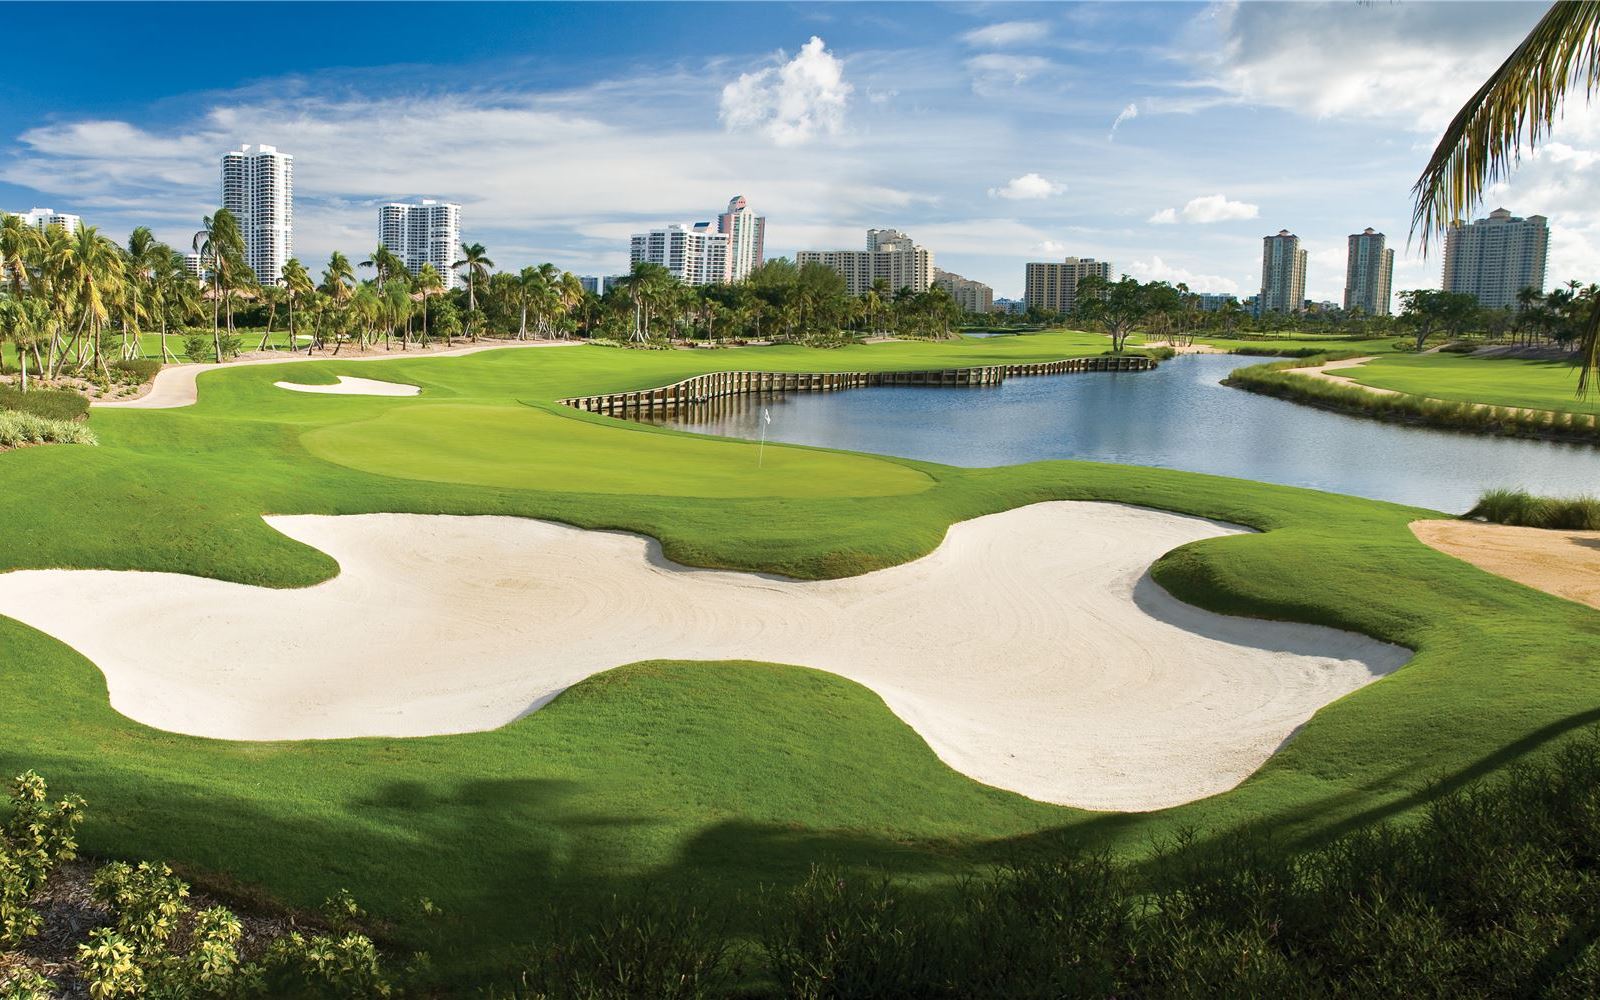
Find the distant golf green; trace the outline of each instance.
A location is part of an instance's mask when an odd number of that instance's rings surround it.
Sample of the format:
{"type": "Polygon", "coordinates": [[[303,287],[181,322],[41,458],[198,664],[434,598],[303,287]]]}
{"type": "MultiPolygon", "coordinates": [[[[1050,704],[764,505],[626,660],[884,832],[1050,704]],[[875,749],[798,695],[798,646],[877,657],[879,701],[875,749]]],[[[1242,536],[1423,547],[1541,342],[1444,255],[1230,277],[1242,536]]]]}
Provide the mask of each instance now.
{"type": "Polygon", "coordinates": [[[1343,369],[1337,374],[1365,385],[1444,400],[1565,412],[1600,414],[1600,396],[1581,399],[1576,396],[1577,369],[1566,361],[1510,358],[1486,358],[1440,353],[1428,354],[1387,354],[1357,367],[1343,369]]]}
{"type": "Polygon", "coordinates": [[[585,680],[540,711],[493,732],[422,738],[236,743],[157,732],[115,713],[98,669],[61,642],[0,618],[0,769],[34,768],[91,803],[82,844],[96,855],[169,859],[193,877],[305,907],[348,887],[405,948],[431,946],[463,983],[510,968],[554,903],[579,909],[646,884],[700,894],[733,914],[747,913],[757,886],[797,878],[814,860],[889,871],[934,889],[1018,853],[1080,845],[1138,857],[1157,838],[1191,827],[1208,839],[1253,823],[1296,845],[1417,808],[1431,778],[1448,787],[1508,764],[1600,716],[1600,675],[1590,667],[1600,638],[1600,614],[1483,572],[1419,544],[1406,526],[1427,511],[1304,490],[1156,469],[1064,461],[975,470],[769,444],[713,440],[586,415],[553,405],[560,397],[658,385],[704,371],[904,369],[1043,360],[1104,351],[1104,337],[1042,334],[933,344],[885,344],[836,350],[627,351],[590,347],[496,351],[464,358],[310,362],[203,374],[198,405],[174,410],[94,410],[101,447],[41,447],[0,454],[7,505],[0,569],[66,567],[162,570],[275,587],[312,585],[338,572],[333,560],[269,529],[261,514],[393,512],[519,515],[650,534],[679,562],[827,578],[899,563],[932,551],[953,522],[1042,500],[1101,499],[1189,513],[1262,529],[1182,547],[1157,562],[1154,577],[1179,597],[1216,611],[1350,628],[1418,651],[1399,673],[1323,708],[1262,770],[1233,791],[1159,813],[1116,815],[1049,806],[973,782],[949,769],[871,692],[833,676],[788,666],[649,662],[585,680]],[[273,381],[330,382],[339,374],[418,384],[418,398],[314,396],[274,388],[273,381]],[[431,945],[415,901],[426,894],[447,913],[444,947],[431,945]]]}

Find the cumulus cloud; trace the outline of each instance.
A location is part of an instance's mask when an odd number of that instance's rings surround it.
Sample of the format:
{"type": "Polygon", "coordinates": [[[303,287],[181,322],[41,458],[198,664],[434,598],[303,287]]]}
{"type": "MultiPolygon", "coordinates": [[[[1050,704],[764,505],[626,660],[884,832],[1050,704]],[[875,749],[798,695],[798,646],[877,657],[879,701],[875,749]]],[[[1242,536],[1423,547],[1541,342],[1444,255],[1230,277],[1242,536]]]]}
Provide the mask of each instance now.
{"type": "Polygon", "coordinates": [[[1201,224],[1257,218],[1259,214],[1259,206],[1245,202],[1229,200],[1222,193],[1193,198],[1180,209],[1166,208],[1152,215],[1148,221],[1155,224],[1174,224],[1180,221],[1201,224]]]}
{"type": "Polygon", "coordinates": [[[1169,263],[1159,256],[1153,256],[1148,259],[1133,259],[1128,266],[1128,273],[1142,282],[1164,281],[1174,284],[1185,284],[1192,292],[1212,292],[1240,295],[1240,285],[1236,280],[1220,275],[1198,273],[1169,263]]]}
{"type": "Polygon", "coordinates": [[[1038,253],[1056,255],[1065,254],[1066,250],[1065,244],[1052,240],[1045,240],[1033,245],[1031,249],[1038,253]]]}
{"type": "Polygon", "coordinates": [[[779,146],[803,144],[819,134],[835,134],[842,130],[852,86],[844,80],[844,63],[827,50],[822,39],[813,35],[794,58],[780,65],[745,74],[722,88],[719,116],[728,129],[757,129],[779,146]]]}
{"type": "Polygon", "coordinates": [[[989,196],[1012,200],[1035,200],[1046,199],[1063,193],[1066,189],[1064,184],[1051,181],[1035,172],[1031,172],[1012,179],[1002,187],[988,189],[989,196]]]}
{"type": "Polygon", "coordinates": [[[963,40],[974,47],[989,48],[997,48],[1039,41],[1048,35],[1049,27],[1046,22],[1034,20],[1020,20],[996,23],[972,30],[963,35],[963,40]]]}
{"type": "Polygon", "coordinates": [[[1133,119],[1137,117],[1139,112],[1136,103],[1129,103],[1115,118],[1110,128],[1108,136],[1108,140],[1113,139],[1118,129],[1125,121],[1133,119]]]}

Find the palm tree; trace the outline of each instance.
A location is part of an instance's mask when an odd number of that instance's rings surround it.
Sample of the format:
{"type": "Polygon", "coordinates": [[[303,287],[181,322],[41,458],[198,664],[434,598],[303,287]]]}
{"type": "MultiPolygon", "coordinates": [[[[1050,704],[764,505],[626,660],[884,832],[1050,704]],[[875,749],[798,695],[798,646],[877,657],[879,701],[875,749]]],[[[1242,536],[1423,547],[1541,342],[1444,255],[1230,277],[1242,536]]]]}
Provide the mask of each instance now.
{"type": "MultiPolygon", "coordinates": [[[[1429,237],[1441,235],[1478,205],[1488,187],[1510,173],[1521,155],[1524,142],[1532,149],[1545,139],[1559,116],[1569,92],[1581,85],[1587,102],[1600,86],[1600,2],[1559,2],[1553,5],[1511,54],[1462,107],[1443,134],[1433,154],[1413,188],[1415,202],[1412,229],[1426,251],[1429,237]]],[[[1582,321],[1578,389],[1580,397],[1588,392],[1591,377],[1600,373],[1600,303],[1599,299],[1589,307],[1582,321]]]]}
{"type": "Polygon", "coordinates": [[[422,300],[423,312],[423,325],[420,346],[426,347],[428,338],[429,298],[444,291],[442,277],[430,262],[420,268],[416,280],[416,286],[422,300]]]}
{"type": "MultiPolygon", "coordinates": [[[[284,263],[280,279],[287,293],[287,299],[289,314],[290,352],[297,350],[298,344],[297,326],[295,321],[297,304],[303,304],[315,290],[313,281],[303,264],[296,258],[291,258],[284,263]]],[[[314,341],[314,337],[308,344],[308,354],[314,341]]]]}
{"type": "MultiPolygon", "coordinates": [[[[66,284],[78,314],[78,324],[71,341],[62,352],[63,356],[79,344],[79,370],[89,363],[105,373],[106,367],[99,336],[110,320],[111,306],[121,293],[124,274],[124,259],[120,247],[100,234],[96,226],[81,225],[72,238],[66,284]]],[[[58,360],[56,372],[61,368],[58,360]]]]}
{"type": "Polygon", "coordinates": [[[322,291],[328,296],[330,303],[330,318],[335,320],[336,328],[334,353],[337,354],[340,346],[338,327],[342,325],[338,321],[344,318],[343,311],[353,295],[355,278],[354,270],[348,258],[342,252],[334,251],[330,256],[329,263],[323,274],[322,291]]]}
{"type": "Polygon", "coordinates": [[[221,310],[226,309],[228,331],[232,334],[232,292],[253,282],[255,277],[246,263],[244,241],[236,219],[228,209],[222,207],[212,216],[202,218],[202,229],[194,234],[192,248],[207,264],[212,274],[213,329],[216,362],[224,360],[221,336],[221,310]]]}
{"type": "Polygon", "coordinates": [[[490,269],[496,265],[488,258],[486,249],[482,243],[465,244],[461,246],[463,257],[452,265],[453,269],[459,270],[465,268],[469,284],[469,310],[476,310],[477,306],[475,291],[477,279],[487,278],[490,269]]]}
{"type": "Polygon", "coordinates": [[[372,252],[367,260],[362,261],[359,266],[363,268],[374,268],[376,272],[376,281],[379,292],[383,290],[387,280],[406,271],[405,263],[387,247],[381,244],[372,252]]]}
{"type": "Polygon", "coordinates": [[[28,260],[35,255],[41,234],[19,216],[6,214],[0,220],[0,280],[10,282],[13,297],[21,298],[28,276],[28,260]]]}

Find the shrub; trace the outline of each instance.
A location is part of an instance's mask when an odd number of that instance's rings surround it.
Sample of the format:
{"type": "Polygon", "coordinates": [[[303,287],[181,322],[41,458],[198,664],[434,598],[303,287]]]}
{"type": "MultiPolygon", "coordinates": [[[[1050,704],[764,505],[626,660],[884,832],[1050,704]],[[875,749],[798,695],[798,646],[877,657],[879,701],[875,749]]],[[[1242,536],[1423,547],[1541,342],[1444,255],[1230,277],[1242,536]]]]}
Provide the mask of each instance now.
{"type": "Polygon", "coordinates": [[[76,858],[76,830],[82,819],[82,799],[69,797],[50,803],[46,782],[31,770],[14,779],[9,790],[10,813],[0,831],[0,944],[15,947],[38,932],[42,924],[40,916],[30,905],[33,896],[62,862],[76,858]]]}
{"type": "Polygon", "coordinates": [[[67,444],[97,444],[97,438],[85,424],[41,417],[23,412],[0,410],[0,448],[18,447],[23,445],[52,443],[67,444]]]}
{"type": "Polygon", "coordinates": [[[123,359],[115,361],[109,366],[113,380],[124,384],[141,385],[152,380],[163,365],[159,360],[139,358],[140,359],[123,359]]]}
{"type": "MultiPolygon", "coordinates": [[[[611,897],[587,932],[569,933],[541,947],[522,976],[518,997],[648,997],[663,1000],[694,1000],[722,996],[729,977],[727,923],[713,911],[676,896],[664,900],[641,894],[625,898],[611,897]]],[[[551,927],[571,926],[562,914],[552,914],[551,927]]]]}
{"type": "Polygon", "coordinates": [[[69,390],[43,389],[30,388],[27,392],[5,386],[0,386],[0,411],[16,411],[56,420],[80,420],[88,414],[89,402],[85,396],[69,390]]]}
{"type": "Polygon", "coordinates": [[[1491,489],[1482,494],[1478,502],[1464,517],[1470,519],[1481,519],[1500,524],[1562,530],[1600,530],[1600,498],[1589,496],[1558,498],[1538,496],[1521,489],[1491,489]]]}
{"type": "MultiPolygon", "coordinates": [[[[215,362],[217,358],[217,339],[211,333],[195,331],[187,334],[183,340],[183,353],[191,362],[215,362]]],[[[239,335],[223,333],[220,337],[222,360],[226,361],[237,357],[241,350],[241,339],[239,335]]]]}
{"type": "Polygon", "coordinates": [[[912,905],[886,877],[847,876],[835,869],[813,866],[805,880],[786,894],[770,896],[765,903],[762,945],[770,972],[784,996],[812,1000],[830,998],[911,997],[933,995],[928,956],[933,932],[922,909],[912,905]]]}

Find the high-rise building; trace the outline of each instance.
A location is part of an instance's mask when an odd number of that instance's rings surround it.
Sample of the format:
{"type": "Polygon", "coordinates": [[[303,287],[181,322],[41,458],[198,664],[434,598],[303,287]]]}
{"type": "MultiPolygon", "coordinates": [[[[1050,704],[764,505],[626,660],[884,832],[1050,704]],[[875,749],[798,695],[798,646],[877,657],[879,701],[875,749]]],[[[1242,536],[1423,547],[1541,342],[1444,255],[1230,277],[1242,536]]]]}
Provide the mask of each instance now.
{"type": "Polygon", "coordinates": [[[43,232],[53,225],[60,226],[69,234],[77,232],[82,226],[81,218],[76,215],[59,213],[52,209],[36,207],[27,212],[15,213],[29,226],[43,232]]]}
{"type": "Polygon", "coordinates": [[[935,269],[933,285],[945,290],[964,313],[988,313],[994,311],[994,298],[991,286],[947,271],[935,269]]]}
{"type": "Polygon", "coordinates": [[[245,145],[239,150],[225,153],[222,158],[222,206],[235,216],[245,245],[246,261],[262,284],[274,284],[280,276],[283,266],[293,254],[293,157],[267,145],[253,147],[245,145]]]}
{"type": "Polygon", "coordinates": [[[1261,291],[1258,301],[1259,314],[1268,312],[1295,313],[1304,310],[1307,252],[1301,248],[1300,239],[1286,230],[1281,230],[1277,235],[1264,237],[1263,246],[1261,291]]]}
{"type": "Polygon", "coordinates": [[[1049,313],[1070,314],[1075,310],[1078,284],[1083,278],[1093,275],[1109,282],[1111,278],[1111,262],[1089,258],[1067,257],[1062,262],[1030,262],[1025,265],[1025,288],[1023,301],[1028,309],[1039,309],[1049,313]]]}
{"type": "Polygon", "coordinates": [[[1473,295],[1484,308],[1518,308],[1517,293],[1525,288],[1544,290],[1549,237],[1548,222],[1545,216],[1514,217],[1504,207],[1493,211],[1488,218],[1467,225],[1457,224],[1447,231],[1442,286],[1445,291],[1473,295]]]}
{"type": "Polygon", "coordinates": [[[1348,237],[1347,272],[1343,306],[1345,312],[1360,312],[1375,316],[1390,316],[1394,252],[1385,246],[1386,237],[1369,227],[1359,234],[1353,234],[1348,237]]]}
{"type": "Polygon", "coordinates": [[[692,225],[674,224],[667,227],[633,235],[630,242],[630,259],[633,264],[646,262],[661,265],[678,280],[689,285],[713,284],[727,281],[729,272],[729,235],[713,231],[709,222],[700,222],[692,225]]]}
{"type": "Polygon", "coordinates": [[[885,281],[894,293],[905,287],[916,293],[925,292],[933,285],[934,269],[932,252],[914,243],[910,237],[898,230],[868,230],[866,250],[800,251],[796,256],[796,263],[802,267],[813,262],[837,271],[844,277],[849,295],[863,296],[879,280],[885,281]]]}
{"type": "Polygon", "coordinates": [[[764,262],[765,217],[756,215],[748,206],[745,197],[739,195],[730,200],[726,211],[718,217],[718,232],[728,236],[728,274],[724,280],[731,282],[741,281],[764,262]]]}
{"type": "Polygon", "coordinates": [[[461,273],[454,268],[461,245],[460,228],[461,209],[458,204],[425,199],[417,203],[389,203],[379,208],[379,242],[402,260],[411,274],[419,274],[424,264],[431,264],[441,277],[444,288],[453,289],[462,283],[461,273]]]}
{"type": "Polygon", "coordinates": [[[622,283],[627,275],[612,275],[610,276],[580,276],[579,280],[584,291],[598,296],[602,296],[622,283]]]}
{"type": "Polygon", "coordinates": [[[1237,296],[1231,293],[1201,292],[1195,294],[1196,303],[1201,312],[1216,312],[1222,310],[1228,303],[1239,304],[1237,296]]]}

